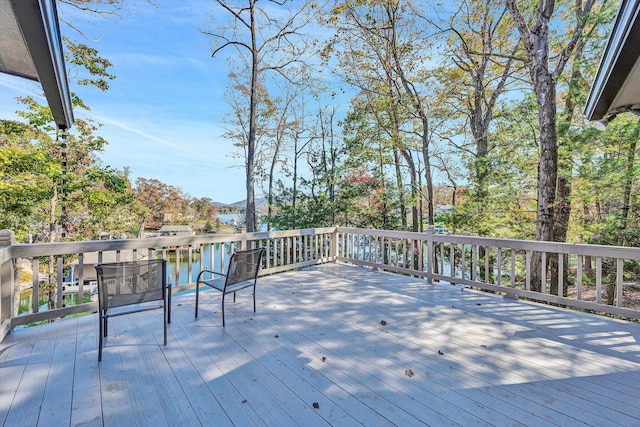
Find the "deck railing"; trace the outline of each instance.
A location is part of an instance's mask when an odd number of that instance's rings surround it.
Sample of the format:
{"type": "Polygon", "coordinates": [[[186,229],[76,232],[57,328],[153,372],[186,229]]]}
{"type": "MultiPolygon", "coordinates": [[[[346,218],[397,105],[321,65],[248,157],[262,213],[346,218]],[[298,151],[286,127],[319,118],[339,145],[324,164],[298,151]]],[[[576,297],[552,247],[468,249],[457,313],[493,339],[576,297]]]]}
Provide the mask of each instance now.
{"type": "Polygon", "coordinates": [[[339,250],[336,259],[399,273],[423,277],[431,281],[438,281],[502,293],[511,298],[521,297],[554,304],[636,319],[640,318],[640,310],[624,299],[634,288],[640,291],[640,248],[530,241],[434,234],[432,229],[427,234],[344,228],[338,227],[337,241],[339,250]],[[535,274],[532,260],[537,252],[541,261],[538,271],[546,274],[535,274]],[[534,275],[539,278],[537,291],[532,284],[534,275]]]}
{"type": "Polygon", "coordinates": [[[640,319],[640,310],[625,303],[625,289],[629,289],[640,280],[640,248],[632,248],[484,238],[427,233],[417,233],[338,227],[323,228],[255,233],[163,237],[144,239],[28,244],[14,244],[9,231],[0,232],[0,340],[15,327],[98,309],[97,304],[89,295],[92,288],[92,262],[103,262],[162,257],[168,260],[169,279],[175,293],[193,289],[196,277],[202,267],[222,272],[231,251],[253,247],[262,247],[266,249],[261,276],[328,262],[342,261],[407,275],[502,293],[510,297],[522,297],[572,307],[640,319]],[[532,290],[532,258],[535,252],[542,254],[541,278],[540,291],[532,290]],[[19,314],[19,285],[26,282],[32,295],[30,307],[19,314]],[[46,305],[41,310],[38,295],[52,295],[46,305]],[[84,297],[72,302],[65,295],[71,292],[84,297]],[[613,292],[615,297],[607,299],[604,295],[613,292]],[[547,268],[555,261],[555,269],[547,268]],[[75,273],[69,282],[71,269],[75,273]]]}

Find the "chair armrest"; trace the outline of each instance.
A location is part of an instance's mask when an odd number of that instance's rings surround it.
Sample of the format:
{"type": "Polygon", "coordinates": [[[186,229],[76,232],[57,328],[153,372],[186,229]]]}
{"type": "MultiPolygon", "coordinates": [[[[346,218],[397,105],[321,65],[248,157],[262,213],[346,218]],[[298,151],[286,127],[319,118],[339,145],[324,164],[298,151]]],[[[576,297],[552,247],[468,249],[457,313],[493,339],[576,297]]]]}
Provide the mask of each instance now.
{"type": "Polygon", "coordinates": [[[211,274],[220,276],[225,277],[228,275],[221,273],[209,270],[202,270],[198,275],[196,283],[200,282],[201,278],[204,273],[209,273],[211,274]]]}

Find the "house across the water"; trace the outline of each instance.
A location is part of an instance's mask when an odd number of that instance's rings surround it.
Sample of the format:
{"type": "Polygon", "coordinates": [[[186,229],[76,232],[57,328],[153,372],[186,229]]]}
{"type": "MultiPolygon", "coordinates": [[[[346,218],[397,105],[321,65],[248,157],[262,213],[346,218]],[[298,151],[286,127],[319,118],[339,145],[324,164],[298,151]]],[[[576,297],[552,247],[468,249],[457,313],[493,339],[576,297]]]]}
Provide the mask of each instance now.
{"type": "Polygon", "coordinates": [[[172,236],[189,235],[193,235],[195,234],[194,230],[187,225],[163,225],[158,231],[159,236],[172,236]]]}

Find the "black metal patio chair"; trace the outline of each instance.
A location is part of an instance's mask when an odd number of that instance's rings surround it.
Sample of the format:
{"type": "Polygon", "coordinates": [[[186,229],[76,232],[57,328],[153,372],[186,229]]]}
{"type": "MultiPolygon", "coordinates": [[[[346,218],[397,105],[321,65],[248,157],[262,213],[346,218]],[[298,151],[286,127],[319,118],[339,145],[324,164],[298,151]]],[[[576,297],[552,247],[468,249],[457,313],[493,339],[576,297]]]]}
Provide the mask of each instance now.
{"type": "Polygon", "coordinates": [[[257,248],[234,252],[231,257],[226,274],[216,272],[209,270],[202,270],[197,277],[196,291],[195,317],[198,318],[198,310],[200,286],[205,285],[217,290],[222,293],[222,318],[223,326],[225,326],[225,294],[234,293],[234,304],[236,301],[236,292],[242,289],[253,286],[253,311],[256,312],[256,284],[262,258],[264,252],[264,248],[257,248]],[[206,275],[209,275],[210,279],[205,280],[206,275]],[[215,276],[221,276],[217,279],[215,276]]]}
{"type": "Polygon", "coordinates": [[[167,324],[171,322],[171,286],[166,284],[166,261],[162,259],[96,264],[99,304],[99,344],[98,361],[102,361],[102,350],[108,331],[108,318],[150,310],[163,309],[164,317],[164,345],[167,345],[167,324]]]}

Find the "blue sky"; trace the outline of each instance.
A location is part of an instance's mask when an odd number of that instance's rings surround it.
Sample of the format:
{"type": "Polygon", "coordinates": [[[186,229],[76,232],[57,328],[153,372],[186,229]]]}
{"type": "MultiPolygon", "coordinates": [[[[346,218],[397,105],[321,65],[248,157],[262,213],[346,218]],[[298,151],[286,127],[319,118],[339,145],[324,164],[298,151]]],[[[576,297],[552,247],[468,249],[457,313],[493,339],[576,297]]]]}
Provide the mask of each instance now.
{"type": "MultiPolygon", "coordinates": [[[[177,186],[194,197],[208,197],[216,201],[230,203],[245,199],[245,176],[238,159],[231,158],[232,143],[222,139],[224,114],[226,107],[223,97],[227,72],[224,57],[211,59],[210,39],[198,30],[208,26],[215,2],[198,0],[156,1],[157,10],[143,0],[122,19],[104,19],[91,16],[74,16],[73,22],[98,43],[83,42],[94,46],[113,63],[112,73],[117,76],[106,93],[90,87],[72,87],[92,110],[88,113],[79,109],[74,110],[75,117],[90,117],[104,126],[97,132],[110,143],[100,157],[104,164],[119,169],[130,166],[133,182],[138,177],[159,179],[167,184],[177,186]]],[[[15,96],[40,94],[40,84],[11,76],[0,75],[0,118],[17,118],[15,111],[20,107],[14,100],[15,96]]],[[[80,42],[79,36],[62,25],[61,32],[80,42]]],[[[69,12],[60,5],[60,16],[69,12]]],[[[72,80],[74,71],[68,70],[72,80]]]]}

